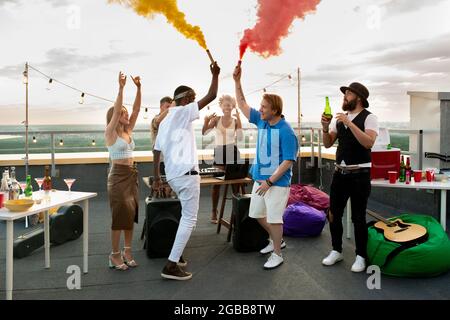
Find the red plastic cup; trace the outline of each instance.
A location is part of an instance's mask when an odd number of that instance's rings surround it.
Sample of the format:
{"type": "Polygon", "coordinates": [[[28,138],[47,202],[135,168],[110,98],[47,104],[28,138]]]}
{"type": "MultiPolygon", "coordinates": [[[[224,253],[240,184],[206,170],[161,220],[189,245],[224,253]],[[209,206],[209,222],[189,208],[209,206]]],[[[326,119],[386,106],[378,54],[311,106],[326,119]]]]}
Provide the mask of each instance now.
{"type": "Polygon", "coordinates": [[[417,183],[421,182],[422,178],[422,170],[414,170],[414,181],[417,183]]]}
{"type": "Polygon", "coordinates": [[[434,181],[434,170],[426,170],[426,178],[428,182],[430,182],[434,181]]]}
{"type": "Polygon", "coordinates": [[[390,184],[395,184],[397,180],[397,171],[388,171],[389,181],[390,184]]]}
{"type": "Polygon", "coordinates": [[[4,193],[2,192],[0,192],[0,208],[2,208],[4,204],[4,193]]]}

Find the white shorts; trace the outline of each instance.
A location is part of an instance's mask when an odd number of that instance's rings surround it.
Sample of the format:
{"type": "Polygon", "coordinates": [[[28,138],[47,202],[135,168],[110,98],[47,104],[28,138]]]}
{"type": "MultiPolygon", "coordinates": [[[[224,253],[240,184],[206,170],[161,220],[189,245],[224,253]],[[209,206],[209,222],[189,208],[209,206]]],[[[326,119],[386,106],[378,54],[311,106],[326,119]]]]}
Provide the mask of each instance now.
{"type": "Polygon", "coordinates": [[[256,195],[256,191],[260,186],[258,182],[255,182],[252,189],[250,206],[249,211],[249,216],[256,219],[261,218],[267,217],[267,222],[273,224],[283,224],[283,216],[288,200],[290,191],[290,187],[284,187],[274,186],[270,187],[264,196],[256,195]]]}

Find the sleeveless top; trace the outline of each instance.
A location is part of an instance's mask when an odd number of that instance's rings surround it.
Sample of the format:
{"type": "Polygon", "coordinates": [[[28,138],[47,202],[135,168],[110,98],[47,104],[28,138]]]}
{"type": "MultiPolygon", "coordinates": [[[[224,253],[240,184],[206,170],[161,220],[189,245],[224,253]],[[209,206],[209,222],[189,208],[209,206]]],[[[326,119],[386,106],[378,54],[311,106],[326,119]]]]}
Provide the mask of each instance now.
{"type": "Polygon", "coordinates": [[[236,120],[232,117],[232,122],[228,128],[225,128],[222,123],[222,117],[220,117],[216,126],[215,130],[215,147],[220,146],[232,144],[235,144],[236,140],[235,136],[236,134],[236,120]]]}
{"type": "Polygon", "coordinates": [[[115,143],[111,146],[107,146],[108,150],[109,151],[111,160],[118,160],[123,159],[132,158],[132,151],[134,150],[135,146],[134,140],[131,137],[131,143],[128,144],[125,139],[121,138],[123,137],[118,136],[115,143]]]}
{"type": "MultiPolygon", "coordinates": [[[[336,163],[341,164],[344,160],[346,165],[353,165],[366,163],[371,162],[371,150],[366,148],[360,144],[349,128],[346,128],[342,122],[337,122],[337,131],[338,147],[336,153],[336,163]]],[[[364,108],[352,121],[361,131],[365,132],[365,120],[371,113],[364,108]]]]}

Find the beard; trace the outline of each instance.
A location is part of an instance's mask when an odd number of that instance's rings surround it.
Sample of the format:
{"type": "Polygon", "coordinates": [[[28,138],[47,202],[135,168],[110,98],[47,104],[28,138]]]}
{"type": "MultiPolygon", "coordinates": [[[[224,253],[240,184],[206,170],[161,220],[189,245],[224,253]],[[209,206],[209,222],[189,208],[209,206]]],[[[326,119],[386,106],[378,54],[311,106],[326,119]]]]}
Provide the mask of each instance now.
{"type": "Polygon", "coordinates": [[[348,103],[345,99],[342,106],[343,111],[352,111],[356,109],[357,104],[357,100],[355,99],[349,102],[348,103]]]}

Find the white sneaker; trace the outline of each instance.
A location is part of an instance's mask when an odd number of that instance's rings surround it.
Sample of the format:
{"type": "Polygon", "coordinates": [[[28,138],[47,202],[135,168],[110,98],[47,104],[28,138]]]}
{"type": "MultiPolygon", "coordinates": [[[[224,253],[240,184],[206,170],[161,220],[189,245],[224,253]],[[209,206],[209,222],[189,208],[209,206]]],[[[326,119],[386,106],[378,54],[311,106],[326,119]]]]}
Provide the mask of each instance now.
{"type": "Polygon", "coordinates": [[[362,256],[357,255],[355,261],[352,266],[351,269],[352,272],[361,272],[365,271],[366,267],[366,265],[365,258],[361,257],[362,256]]]}
{"type": "Polygon", "coordinates": [[[282,256],[280,254],[280,256],[273,252],[272,253],[267,261],[264,265],[264,268],[267,269],[273,269],[281,265],[282,264],[284,260],[282,256]]]}
{"type": "MultiPolygon", "coordinates": [[[[269,239],[269,244],[264,248],[260,250],[260,253],[264,255],[269,253],[273,252],[274,248],[273,241],[272,239],[269,239]]],[[[282,239],[281,245],[281,249],[284,249],[286,246],[286,244],[284,240],[282,239]]]]}
{"type": "Polygon", "coordinates": [[[336,263],[343,260],[343,256],[342,253],[338,252],[339,251],[332,250],[328,256],[322,260],[322,264],[328,266],[334,265],[336,263]]]}

